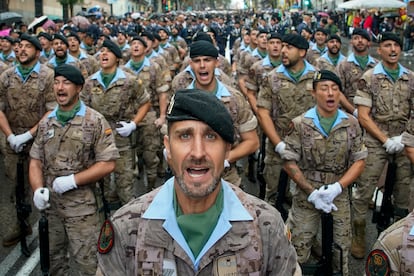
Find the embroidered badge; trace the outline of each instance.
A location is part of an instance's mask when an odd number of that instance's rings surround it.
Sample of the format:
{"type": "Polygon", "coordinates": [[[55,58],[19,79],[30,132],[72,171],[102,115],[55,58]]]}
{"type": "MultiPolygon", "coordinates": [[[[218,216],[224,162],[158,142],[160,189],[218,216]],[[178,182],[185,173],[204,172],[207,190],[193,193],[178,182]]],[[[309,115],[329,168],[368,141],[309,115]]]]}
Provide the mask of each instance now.
{"type": "Polygon", "coordinates": [[[107,128],[106,130],[105,128],[104,134],[105,132],[105,136],[109,136],[112,132],[112,129],[111,128],[107,128]]]}
{"type": "Polygon", "coordinates": [[[374,249],[376,250],[371,251],[367,258],[365,267],[365,271],[367,276],[389,276],[390,274],[390,268],[388,256],[383,251],[379,249],[374,249]]]}
{"type": "Polygon", "coordinates": [[[113,227],[110,221],[106,219],[101,228],[98,241],[98,252],[102,254],[106,254],[107,253],[111,250],[114,243],[114,234],[113,227]]]}
{"type": "Polygon", "coordinates": [[[91,92],[94,94],[102,94],[103,92],[103,90],[99,87],[93,87],[91,92]]]}
{"type": "Polygon", "coordinates": [[[366,84],[365,80],[361,79],[358,81],[358,85],[357,86],[359,90],[363,90],[366,86],[366,84]]]}

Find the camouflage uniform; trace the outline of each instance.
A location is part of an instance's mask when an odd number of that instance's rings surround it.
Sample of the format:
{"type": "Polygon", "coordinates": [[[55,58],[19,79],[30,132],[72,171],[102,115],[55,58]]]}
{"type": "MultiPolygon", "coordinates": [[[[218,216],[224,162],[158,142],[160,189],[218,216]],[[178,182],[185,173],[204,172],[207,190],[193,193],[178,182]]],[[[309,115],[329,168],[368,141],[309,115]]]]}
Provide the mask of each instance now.
{"type": "Polygon", "coordinates": [[[43,170],[44,183],[50,192],[50,207],[46,211],[49,224],[50,275],[94,275],[96,271],[97,261],[95,248],[99,230],[96,202],[92,184],[84,185],[60,195],[54,192],[52,185],[55,178],[80,172],[86,169],[96,162],[114,160],[119,156],[110,127],[102,115],[81,103],[81,109],[68,125],[63,126],[56,119],[56,109],[48,117],[40,122],[37,135],[30,152],[30,157],[41,161],[43,170]]]}
{"type": "Polygon", "coordinates": [[[160,54],[165,57],[166,60],[168,65],[169,65],[169,68],[172,78],[175,74],[175,72],[178,67],[176,69],[176,64],[179,65],[180,65],[181,61],[180,57],[176,48],[170,44],[168,43],[163,46],[165,47],[161,47],[161,43],[158,50],[158,54],[160,54]]]}
{"type": "Polygon", "coordinates": [[[12,50],[6,58],[1,52],[0,57],[0,59],[1,61],[9,66],[11,66],[15,64],[16,60],[16,56],[13,50],[12,50]]]}
{"type": "MultiPolygon", "coordinates": [[[[339,180],[353,163],[367,157],[367,151],[364,145],[362,131],[356,118],[339,110],[337,119],[328,135],[321,129],[315,107],[293,120],[293,131],[285,138],[287,160],[295,161],[309,183],[317,190],[324,185],[332,184],[339,180]]],[[[287,223],[292,232],[292,240],[298,255],[298,263],[307,263],[311,252],[311,246],[315,239],[320,225],[320,211],[315,208],[312,203],[307,201],[308,195],[295,184],[292,187],[292,207],[289,212],[287,223]]],[[[334,240],[342,249],[343,255],[343,275],[348,275],[348,256],[350,245],[351,232],[350,207],[348,192],[345,188],[340,195],[336,197],[333,203],[337,206],[338,211],[332,213],[334,224],[333,234],[334,240]]],[[[336,270],[340,270],[340,255],[335,250],[333,262],[336,270]]]]}
{"type": "Polygon", "coordinates": [[[247,88],[248,89],[255,92],[256,96],[259,90],[259,89],[263,84],[269,74],[274,68],[270,61],[269,56],[267,56],[262,60],[256,61],[250,68],[248,73],[249,77],[250,78],[247,78],[245,83],[247,88]]]}
{"type": "MultiPolygon", "coordinates": [[[[371,108],[371,112],[370,116],[382,132],[389,137],[401,135],[406,129],[410,114],[411,102],[414,96],[414,73],[405,68],[400,65],[400,77],[394,82],[387,76],[380,62],[374,68],[367,71],[358,83],[358,90],[353,102],[357,105],[365,106],[371,108]]],[[[365,169],[357,181],[358,187],[352,202],[354,219],[364,220],[368,209],[368,205],[376,185],[383,170],[385,164],[391,156],[387,154],[380,141],[370,135],[367,130],[366,144],[369,153],[366,163],[365,169]]],[[[410,161],[402,151],[393,156],[397,165],[397,169],[395,182],[393,190],[394,206],[402,211],[408,211],[409,187],[413,173],[410,161]]]]}
{"type": "Polygon", "coordinates": [[[313,46],[311,46],[307,52],[306,57],[305,57],[308,62],[316,66],[316,59],[317,59],[328,51],[328,49],[325,45],[325,47],[322,51],[318,49],[316,42],[313,46]]]}
{"type": "Polygon", "coordinates": [[[344,60],[345,60],[345,56],[340,53],[339,52],[339,57],[336,64],[333,64],[332,60],[329,57],[328,53],[326,53],[324,54],[315,60],[315,67],[316,67],[321,70],[328,70],[334,72],[336,71],[336,67],[337,65],[338,64],[344,60]]]}
{"type": "Polygon", "coordinates": [[[150,97],[146,90],[138,81],[136,77],[129,73],[125,72],[118,68],[115,76],[107,88],[103,83],[99,71],[86,80],[81,96],[82,100],[89,106],[101,113],[109,123],[115,135],[115,140],[121,157],[117,160],[114,174],[115,180],[114,185],[110,176],[105,178],[105,189],[104,193],[108,202],[115,202],[119,199],[123,205],[135,196],[134,188],[137,180],[138,172],[136,164],[135,149],[136,140],[134,132],[128,137],[123,137],[116,133],[116,124],[120,121],[129,121],[134,118],[139,107],[149,101],[150,97]]]}
{"type": "MultiPolygon", "coordinates": [[[[74,57],[69,54],[67,54],[67,59],[66,57],[65,64],[67,64],[72,65],[78,68],[82,73],[85,79],[88,77],[88,72],[85,67],[78,59],[74,57]]],[[[54,56],[47,62],[47,66],[52,69],[53,69],[58,65],[56,61],[56,56],[54,56]]]]}
{"type": "MultiPolygon", "coordinates": [[[[298,83],[294,81],[289,77],[285,67],[283,64],[278,67],[268,75],[260,89],[257,102],[257,106],[269,110],[271,116],[276,130],[282,141],[289,132],[289,126],[292,119],[306,111],[314,105],[314,100],[311,93],[313,89],[312,85],[315,68],[305,61],[306,67],[298,83]]],[[[274,150],[274,145],[267,138],[266,143],[265,164],[264,175],[266,182],[266,200],[274,203],[276,199],[280,175],[283,166],[283,162],[279,155],[274,150]]]]}
{"type": "Polygon", "coordinates": [[[121,48],[122,55],[122,59],[120,60],[120,64],[125,64],[130,60],[131,56],[131,50],[130,45],[126,42],[124,46],[119,48],[121,48]]]}
{"type": "Polygon", "coordinates": [[[78,58],[81,63],[85,68],[86,71],[88,75],[89,76],[93,74],[99,70],[99,64],[98,62],[93,56],[86,54],[82,51],[81,51],[79,56],[78,58]]]}
{"type": "Polygon", "coordinates": [[[154,123],[156,119],[160,117],[159,95],[162,93],[169,93],[170,89],[170,76],[168,71],[163,72],[160,66],[156,62],[150,62],[149,58],[145,58],[142,66],[139,71],[134,71],[131,67],[129,61],[125,66],[126,69],[136,75],[140,84],[150,93],[152,109],[147,113],[144,119],[137,127],[137,151],[139,158],[143,158],[144,163],[146,170],[148,185],[148,190],[153,190],[157,176],[157,170],[160,160],[157,153],[162,150],[161,143],[161,134],[159,128],[156,127],[154,123]]]}
{"type": "Polygon", "coordinates": [[[388,267],[390,270],[390,276],[411,275],[414,270],[414,210],[408,216],[398,221],[382,232],[373,246],[372,250],[367,259],[366,268],[366,272],[372,272],[368,275],[385,275],[386,263],[388,263],[388,267]]]}
{"type": "MultiPolygon", "coordinates": [[[[228,110],[231,116],[233,122],[235,133],[236,138],[234,144],[233,142],[232,148],[236,147],[241,141],[241,135],[242,133],[251,131],[256,129],[257,125],[257,120],[244,96],[239,91],[235,89],[225,85],[217,80],[217,85],[218,89],[216,94],[217,98],[221,100],[224,104],[228,110]]],[[[236,186],[240,186],[241,182],[241,178],[238,174],[235,163],[231,163],[229,167],[224,170],[223,178],[236,186]]],[[[194,87],[194,81],[186,88],[191,89],[195,88],[194,87]]]]}
{"type": "MultiPolygon", "coordinates": [[[[286,237],[284,224],[278,212],[266,203],[242,191],[238,188],[224,181],[221,182],[225,205],[222,213],[229,212],[229,216],[219,221],[212,235],[199,256],[195,260],[177,225],[173,204],[174,179],[170,179],[162,187],[131,202],[118,211],[113,217],[114,237],[113,249],[106,254],[98,254],[98,275],[166,275],[167,271],[165,264],[172,264],[175,268],[175,275],[266,275],[294,275],[296,265],[296,255],[292,246],[286,237]],[[225,274],[223,266],[230,266],[236,270],[230,274],[225,274]],[[238,210],[237,215],[233,210],[238,210]]],[[[167,270],[172,273],[174,269],[167,270]]]]}
{"type": "Polygon", "coordinates": [[[48,54],[43,50],[41,52],[39,57],[39,61],[43,64],[47,63],[53,56],[54,58],[54,52],[53,48],[50,48],[50,50],[48,54]]]}
{"type": "Polygon", "coordinates": [[[352,53],[345,60],[337,64],[336,72],[342,83],[343,90],[342,92],[351,104],[352,103],[357,91],[358,80],[362,77],[363,73],[372,68],[379,62],[370,56],[369,57],[367,65],[365,70],[363,70],[356,59],[354,54],[352,53]]]}

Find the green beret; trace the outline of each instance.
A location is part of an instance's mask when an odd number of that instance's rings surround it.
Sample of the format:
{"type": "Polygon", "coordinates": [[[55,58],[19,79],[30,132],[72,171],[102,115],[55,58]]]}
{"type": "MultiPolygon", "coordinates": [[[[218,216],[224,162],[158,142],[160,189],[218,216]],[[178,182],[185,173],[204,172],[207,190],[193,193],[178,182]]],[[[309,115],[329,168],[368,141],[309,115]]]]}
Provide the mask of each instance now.
{"type": "Polygon", "coordinates": [[[66,37],[61,34],[57,33],[53,35],[53,40],[58,39],[62,41],[68,48],[69,46],[68,42],[66,38],[66,37]]]}
{"type": "Polygon", "coordinates": [[[116,44],[112,41],[108,39],[105,39],[102,45],[102,47],[106,47],[107,48],[118,58],[122,58],[122,53],[118,45],[116,44]]]}
{"type": "Polygon", "coordinates": [[[40,32],[37,36],[38,38],[43,37],[50,41],[51,41],[53,40],[51,35],[48,33],[44,32],[40,32]]]}
{"type": "Polygon", "coordinates": [[[227,109],[224,105],[214,94],[197,89],[184,89],[176,92],[171,99],[167,112],[167,122],[173,122],[187,120],[195,120],[204,122],[222,137],[222,139],[229,143],[234,143],[234,128],[232,119],[227,109]]]}
{"type": "Polygon", "coordinates": [[[66,78],[68,80],[77,85],[83,85],[85,81],[83,76],[80,70],[76,67],[72,65],[66,64],[61,64],[63,65],[56,66],[54,69],[55,77],[62,76],[66,78]]]}
{"type": "Polygon", "coordinates": [[[341,39],[338,35],[334,34],[332,34],[328,36],[326,42],[328,42],[328,41],[336,39],[339,43],[342,43],[341,39]]]}
{"type": "Polygon", "coordinates": [[[208,56],[217,58],[218,56],[218,51],[216,47],[211,43],[207,41],[203,40],[193,42],[190,47],[190,58],[193,58],[201,56],[208,56]]]}
{"type": "Polygon", "coordinates": [[[367,31],[361,28],[355,28],[353,31],[352,36],[355,35],[359,35],[368,40],[369,41],[371,41],[371,39],[367,31]]]}
{"type": "Polygon", "coordinates": [[[303,49],[307,50],[309,48],[309,44],[305,38],[300,35],[291,33],[292,34],[288,34],[284,35],[282,41],[299,49],[303,49]]]}
{"type": "Polygon", "coordinates": [[[402,42],[399,36],[396,34],[392,32],[385,32],[381,34],[380,34],[378,38],[379,43],[381,43],[387,40],[390,40],[395,42],[399,44],[402,49],[402,42]]]}
{"type": "Polygon", "coordinates": [[[25,40],[29,42],[37,49],[41,51],[42,50],[42,46],[41,46],[40,42],[37,37],[36,37],[25,33],[21,35],[20,38],[21,41],[25,40]]]}
{"type": "Polygon", "coordinates": [[[316,71],[313,78],[313,84],[315,84],[318,82],[329,80],[335,82],[339,87],[340,91],[342,91],[342,85],[341,81],[337,75],[333,72],[328,70],[319,70],[321,71],[316,71]]]}

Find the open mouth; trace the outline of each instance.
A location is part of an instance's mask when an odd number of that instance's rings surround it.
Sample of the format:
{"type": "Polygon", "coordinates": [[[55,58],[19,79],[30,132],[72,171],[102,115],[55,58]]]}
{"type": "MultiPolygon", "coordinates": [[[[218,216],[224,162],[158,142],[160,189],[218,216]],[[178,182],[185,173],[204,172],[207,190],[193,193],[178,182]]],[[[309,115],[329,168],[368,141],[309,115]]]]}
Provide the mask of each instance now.
{"type": "Polygon", "coordinates": [[[187,168],[187,170],[186,170],[189,176],[194,178],[198,178],[206,175],[209,170],[209,168],[198,168],[190,167],[192,168],[187,168]]]}
{"type": "Polygon", "coordinates": [[[335,101],[333,100],[327,100],[326,103],[328,107],[335,107],[336,105],[335,101]]]}

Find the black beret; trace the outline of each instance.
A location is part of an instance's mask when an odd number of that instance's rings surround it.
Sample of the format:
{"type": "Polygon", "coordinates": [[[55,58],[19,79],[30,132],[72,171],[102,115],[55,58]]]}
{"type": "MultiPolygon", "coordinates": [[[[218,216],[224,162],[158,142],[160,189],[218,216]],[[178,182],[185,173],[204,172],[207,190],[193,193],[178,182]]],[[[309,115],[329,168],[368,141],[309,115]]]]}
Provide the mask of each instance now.
{"type": "Polygon", "coordinates": [[[182,90],[178,90],[171,99],[167,112],[167,122],[173,122],[187,120],[195,120],[204,122],[222,137],[222,139],[229,143],[234,143],[234,128],[232,119],[227,109],[221,101],[212,93],[211,93],[197,89],[186,89],[182,90]]]}
{"type": "Polygon", "coordinates": [[[83,85],[85,81],[83,76],[80,70],[76,67],[72,65],[66,64],[61,64],[63,65],[56,66],[54,69],[55,77],[62,76],[66,78],[68,80],[77,85],[83,85]]]}
{"type": "Polygon", "coordinates": [[[8,41],[9,43],[14,44],[14,39],[10,36],[7,36],[3,37],[3,39],[8,41]]]}
{"type": "Polygon", "coordinates": [[[102,47],[106,47],[107,48],[118,58],[122,58],[122,54],[121,50],[117,44],[116,44],[112,41],[108,39],[105,39],[102,45],[102,47]]]}
{"type": "Polygon", "coordinates": [[[53,35],[53,40],[58,39],[62,41],[62,42],[66,44],[67,48],[69,46],[68,42],[65,36],[64,36],[61,34],[57,33],[53,35]]]}
{"type": "Polygon", "coordinates": [[[25,40],[29,42],[37,49],[41,51],[42,50],[42,46],[41,46],[40,42],[37,37],[36,37],[25,33],[20,36],[20,41],[25,40]]]}
{"type": "Polygon", "coordinates": [[[161,38],[159,34],[154,32],[153,35],[154,39],[153,42],[156,38],[156,40],[161,41],[161,38]]]}
{"type": "Polygon", "coordinates": [[[51,41],[53,40],[51,35],[48,33],[44,32],[40,32],[37,36],[38,38],[43,37],[50,41],[51,41]]]}
{"type": "Polygon", "coordinates": [[[282,41],[283,40],[283,36],[280,34],[276,32],[272,32],[268,34],[268,37],[267,35],[268,40],[274,39],[278,39],[282,41]]]}
{"type": "Polygon", "coordinates": [[[193,58],[201,56],[208,56],[217,58],[218,56],[218,51],[216,47],[211,43],[207,41],[203,40],[193,42],[190,47],[190,58],[193,58]]]}
{"type": "Polygon", "coordinates": [[[257,37],[261,34],[268,34],[269,33],[266,29],[262,28],[259,28],[258,30],[257,37]]]}
{"type": "Polygon", "coordinates": [[[319,27],[315,30],[315,34],[317,32],[321,32],[326,35],[328,35],[328,30],[327,30],[323,28],[319,27]]]}
{"type": "Polygon", "coordinates": [[[312,34],[313,32],[310,28],[306,26],[307,27],[305,27],[301,30],[304,30],[309,33],[312,34]]]}
{"type": "Polygon", "coordinates": [[[318,82],[323,81],[329,80],[335,82],[339,87],[341,92],[342,90],[342,85],[341,81],[337,75],[333,72],[328,70],[319,70],[321,71],[316,71],[313,78],[313,82],[314,84],[318,82]]]}
{"type": "Polygon", "coordinates": [[[142,37],[138,36],[133,36],[131,40],[131,42],[136,40],[137,41],[141,42],[145,48],[146,46],[147,48],[147,44],[142,37]]]}
{"type": "Polygon", "coordinates": [[[305,38],[298,34],[296,34],[290,33],[292,34],[288,34],[284,35],[282,41],[299,49],[303,49],[307,50],[309,48],[309,44],[305,38]]]}
{"type": "Polygon", "coordinates": [[[70,32],[66,35],[67,38],[71,37],[75,37],[78,41],[80,44],[81,42],[80,38],[76,33],[72,31],[70,32]]]}
{"type": "Polygon", "coordinates": [[[170,33],[167,29],[168,28],[163,27],[159,27],[158,30],[158,34],[160,31],[164,31],[168,36],[170,33]]]}
{"type": "Polygon", "coordinates": [[[149,40],[154,41],[154,37],[152,33],[147,31],[145,31],[141,33],[141,37],[147,37],[149,40]]]}
{"type": "Polygon", "coordinates": [[[381,34],[380,34],[378,38],[379,43],[383,42],[387,40],[390,40],[395,42],[399,44],[402,49],[402,42],[399,36],[396,34],[392,32],[385,32],[381,34]]]}
{"type": "Polygon", "coordinates": [[[371,39],[367,31],[361,28],[355,28],[353,31],[352,35],[359,35],[368,40],[369,42],[371,39]]]}
{"type": "Polygon", "coordinates": [[[332,34],[328,36],[326,41],[328,42],[329,41],[335,39],[340,43],[342,43],[341,39],[338,35],[334,34],[332,34]]]}
{"type": "Polygon", "coordinates": [[[198,32],[197,32],[195,36],[193,38],[193,42],[200,41],[202,40],[207,41],[213,44],[213,40],[212,40],[211,36],[204,32],[200,31],[198,32]]]}

